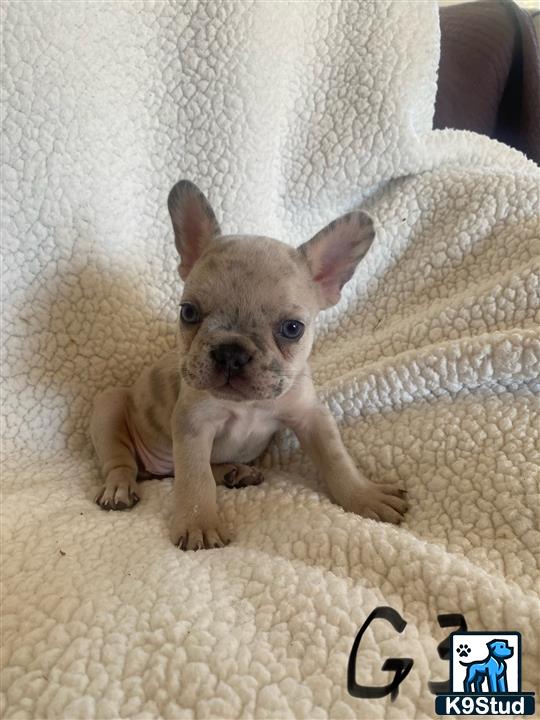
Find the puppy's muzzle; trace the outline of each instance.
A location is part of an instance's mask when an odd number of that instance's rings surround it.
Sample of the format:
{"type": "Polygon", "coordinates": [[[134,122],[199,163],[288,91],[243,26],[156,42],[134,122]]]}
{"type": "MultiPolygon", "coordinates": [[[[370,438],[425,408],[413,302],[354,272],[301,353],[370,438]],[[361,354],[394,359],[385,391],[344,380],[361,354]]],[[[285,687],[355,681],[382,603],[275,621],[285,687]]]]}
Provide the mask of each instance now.
{"type": "Polygon", "coordinates": [[[210,355],[217,369],[224,372],[229,376],[233,376],[238,375],[247,364],[251,361],[252,357],[245,348],[238,344],[221,344],[210,350],[210,355]]]}

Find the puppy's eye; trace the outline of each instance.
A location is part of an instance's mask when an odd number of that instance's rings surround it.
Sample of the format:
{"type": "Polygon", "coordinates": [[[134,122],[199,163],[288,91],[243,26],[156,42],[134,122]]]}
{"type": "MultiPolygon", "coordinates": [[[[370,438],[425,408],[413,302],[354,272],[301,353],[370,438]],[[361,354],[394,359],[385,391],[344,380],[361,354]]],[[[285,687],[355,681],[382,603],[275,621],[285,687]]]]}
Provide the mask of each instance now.
{"type": "Polygon", "coordinates": [[[201,318],[200,313],[196,306],[189,302],[181,303],[180,317],[183,322],[187,324],[195,324],[199,322],[201,318]]]}
{"type": "Polygon", "coordinates": [[[296,340],[300,339],[304,332],[305,327],[303,323],[297,320],[290,319],[283,322],[280,329],[280,334],[287,339],[292,340],[296,340]]]}

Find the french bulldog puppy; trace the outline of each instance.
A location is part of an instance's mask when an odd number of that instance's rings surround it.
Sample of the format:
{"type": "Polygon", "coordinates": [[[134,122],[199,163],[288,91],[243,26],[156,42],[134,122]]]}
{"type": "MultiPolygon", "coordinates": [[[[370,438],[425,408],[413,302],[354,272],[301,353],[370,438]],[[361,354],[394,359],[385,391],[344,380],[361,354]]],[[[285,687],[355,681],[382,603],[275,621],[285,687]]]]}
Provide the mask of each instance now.
{"type": "Polygon", "coordinates": [[[308,364],[317,313],[339,302],[340,292],[371,245],[375,234],[371,218],[362,211],[351,212],[330,224],[297,249],[271,238],[240,235],[222,236],[212,208],[198,187],[183,179],[173,187],[167,200],[180,261],[179,270],[184,286],[180,307],[180,351],[171,351],[143,372],[132,388],[111,389],[97,396],[91,421],[91,434],[105,482],[95,501],[105,510],[122,510],[133,506],[140,500],[137,479],[174,475],[172,542],[183,550],[220,547],[230,540],[217,515],[216,484],[239,487],[262,482],[260,470],[248,465],[264,451],[274,433],[282,426],[291,428],[319,471],[333,500],[346,510],[377,520],[399,523],[406,509],[405,492],[396,486],[370,483],[358,470],[343,444],[334,417],[317,399],[308,364]]]}

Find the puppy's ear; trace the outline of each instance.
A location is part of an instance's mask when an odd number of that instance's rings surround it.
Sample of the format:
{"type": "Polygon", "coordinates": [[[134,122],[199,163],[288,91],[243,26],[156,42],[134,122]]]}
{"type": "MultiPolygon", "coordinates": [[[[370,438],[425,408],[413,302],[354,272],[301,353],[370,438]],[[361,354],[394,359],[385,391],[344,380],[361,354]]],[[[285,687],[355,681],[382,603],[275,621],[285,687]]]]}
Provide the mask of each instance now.
{"type": "Polygon", "coordinates": [[[361,211],[354,211],[334,221],[320,231],[310,240],[299,247],[299,251],[306,260],[313,278],[318,287],[320,307],[324,309],[336,304],[340,298],[340,292],[345,283],[352,277],[357,265],[367,252],[375,236],[373,221],[369,215],[361,211]]]}
{"type": "Polygon", "coordinates": [[[174,231],[176,247],[181,259],[179,270],[180,275],[183,280],[187,278],[195,263],[208,245],[212,238],[220,234],[220,228],[213,211],[204,194],[192,183],[186,180],[181,180],[171,190],[168,199],[168,207],[172,222],[174,231]]]}

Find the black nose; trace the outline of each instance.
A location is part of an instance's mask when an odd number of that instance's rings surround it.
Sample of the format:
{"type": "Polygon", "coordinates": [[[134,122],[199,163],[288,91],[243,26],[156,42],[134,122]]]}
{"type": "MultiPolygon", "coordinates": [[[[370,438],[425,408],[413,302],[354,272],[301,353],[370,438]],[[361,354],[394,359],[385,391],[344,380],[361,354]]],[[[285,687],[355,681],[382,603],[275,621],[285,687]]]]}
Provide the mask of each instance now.
{"type": "Polygon", "coordinates": [[[237,344],[223,344],[217,346],[211,350],[210,354],[217,367],[232,374],[238,374],[241,370],[251,359],[249,353],[241,346],[237,344]]]}

